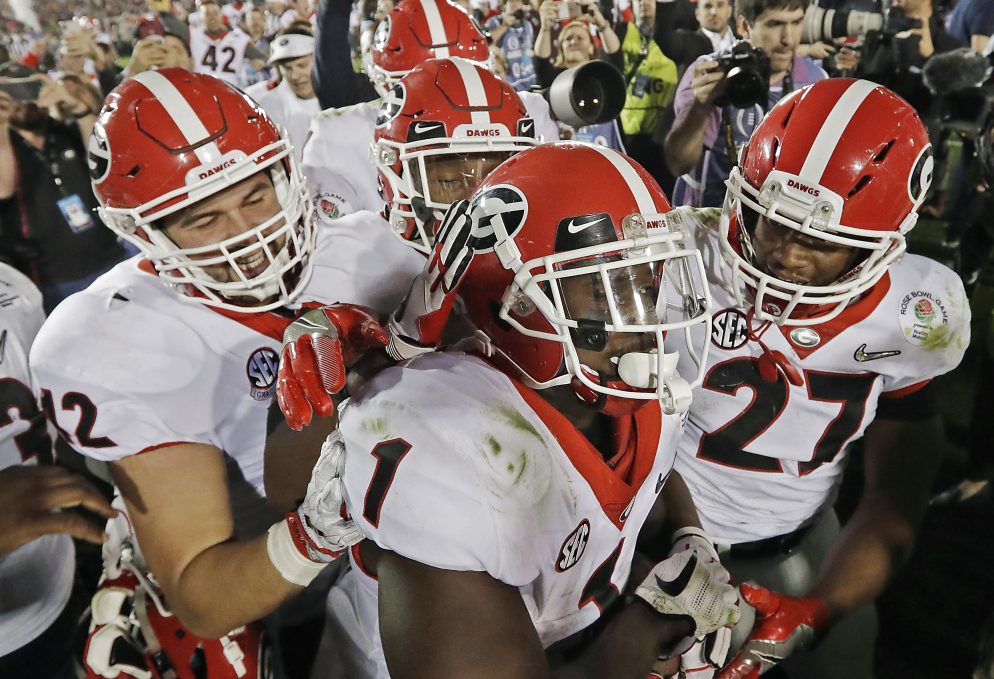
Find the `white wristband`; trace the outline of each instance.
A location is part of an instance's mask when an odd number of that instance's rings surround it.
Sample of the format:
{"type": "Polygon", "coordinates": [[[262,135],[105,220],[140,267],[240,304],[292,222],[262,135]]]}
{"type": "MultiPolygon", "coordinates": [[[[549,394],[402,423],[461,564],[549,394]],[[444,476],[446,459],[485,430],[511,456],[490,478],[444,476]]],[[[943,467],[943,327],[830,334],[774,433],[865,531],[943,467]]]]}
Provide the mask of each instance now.
{"type": "Polygon", "coordinates": [[[671,545],[675,545],[681,538],[688,536],[695,536],[705,541],[714,548],[713,542],[711,539],[703,529],[691,526],[686,526],[675,531],[672,536],[671,545]]]}
{"type": "Polygon", "coordinates": [[[315,562],[302,555],[295,545],[287,523],[284,519],[269,528],[267,538],[267,550],[270,561],[284,579],[293,584],[305,587],[329,564],[315,562]]]}

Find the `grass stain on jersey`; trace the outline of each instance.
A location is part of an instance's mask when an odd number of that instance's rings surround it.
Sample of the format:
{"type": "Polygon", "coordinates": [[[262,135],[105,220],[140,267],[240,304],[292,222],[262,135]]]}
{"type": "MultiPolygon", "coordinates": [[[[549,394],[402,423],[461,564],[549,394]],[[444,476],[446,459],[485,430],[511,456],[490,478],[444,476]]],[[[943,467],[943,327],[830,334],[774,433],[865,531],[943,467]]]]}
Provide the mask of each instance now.
{"type": "Polygon", "coordinates": [[[494,456],[499,455],[502,451],[502,447],[499,441],[492,435],[488,435],[485,440],[490,449],[490,454],[494,456]]]}
{"type": "Polygon", "coordinates": [[[921,341],[921,347],[926,350],[931,351],[941,350],[949,347],[955,336],[945,324],[944,325],[931,329],[921,341]]]}
{"type": "Polygon", "coordinates": [[[381,435],[388,433],[389,424],[387,418],[383,417],[372,418],[372,419],[363,421],[360,426],[360,430],[366,433],[371,433],[381,435]]]}
{"type": "Polygon", "coordinates": [[[538,430],[515,408],[507,404],[503,404],[494,407],[493,410],[497,416],[513,428],[523,431],[533,436],[545,447],[547,447],[546,441],[538,430]]]}
{"type": "MultiPolygon", "coordinates": [[[[516,486],[520,483],[522,479],[528,464],[528,456],[527,451],[522,451],[519,458],[519,462],[517,466],[517,474],[512,482],[512,486],[516,486]]],[[[507,470],[509,474],[513,474],[516,468],[514,463],[509,463],[507,466],[507,470]]]]}

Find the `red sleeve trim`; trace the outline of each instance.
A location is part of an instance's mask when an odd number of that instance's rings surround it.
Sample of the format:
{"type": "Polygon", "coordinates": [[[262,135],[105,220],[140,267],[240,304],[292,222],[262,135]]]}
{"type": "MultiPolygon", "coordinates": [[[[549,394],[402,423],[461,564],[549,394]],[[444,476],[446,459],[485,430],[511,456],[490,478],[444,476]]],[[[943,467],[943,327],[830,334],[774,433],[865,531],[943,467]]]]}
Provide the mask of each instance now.
{"type": "Polygon", "coordinates": [[[881,397],[888,398],[901,398],[912,394],[920,390],[926,386],[932,381],[929,379],[909,386],[895,390],[881,393],[881,397]]]}
{"type": "Polygon", "coordinates": [[[143,449],[134,454],[139,455],[157,450],[163,448],[180,445],[191,444],[205,445],[201,443],[189,441],[173,441],[171,442],[166,442],[158,444],[143,449]]]}

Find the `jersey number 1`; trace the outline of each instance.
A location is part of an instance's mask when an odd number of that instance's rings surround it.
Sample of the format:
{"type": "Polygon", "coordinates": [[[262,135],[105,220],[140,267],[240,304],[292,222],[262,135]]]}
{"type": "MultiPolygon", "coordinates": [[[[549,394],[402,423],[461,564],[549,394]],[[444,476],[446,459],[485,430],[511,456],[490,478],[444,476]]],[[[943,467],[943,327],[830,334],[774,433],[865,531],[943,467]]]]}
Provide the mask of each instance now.
{"type": "Polygon", "coordinates": [[[370,453],[378,460],[373,475],[365,495],[363,507],[363,516],[373,527],[378,527],[382,505],[386,495],[394,479],[397,467],[401,461],[411,449],[411,444],[401,438],[379,442],[370,453]]]}

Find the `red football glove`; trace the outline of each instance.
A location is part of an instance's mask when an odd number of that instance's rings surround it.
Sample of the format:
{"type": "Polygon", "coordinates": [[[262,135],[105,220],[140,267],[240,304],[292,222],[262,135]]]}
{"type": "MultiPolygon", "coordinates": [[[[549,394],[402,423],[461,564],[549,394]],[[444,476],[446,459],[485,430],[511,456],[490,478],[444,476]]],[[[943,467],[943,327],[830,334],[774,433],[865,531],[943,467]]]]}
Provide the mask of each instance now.
{"type": "Polygon", "coordinates": [[[755,679],[795,652],[811,644],[818,635],[825,629],[829,614],[823,600],[814,597],[804,598],[792,597],[757,586],[742,584],[739,588],[745,601],[756,609],[757,616],[753,631],[733,659],[719,675],[719,679],[755,679]]]}
{"type": "Polygon", "coordinates": [[[290,427],[298,431],[311,422],[314,412],[323,417],[331,414],[335,407],[330,395],[340,392],[345,387],[346,369],[367,351],[385,346],[388,339],[386,331],[372,315],[360,306],[348,304],[336,304],[309,311],[288,326],[285,332],[276,390],[279,406],[290,427]]]}

